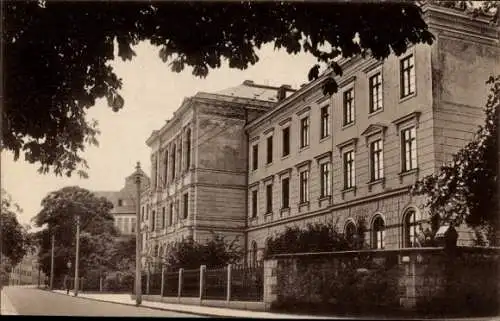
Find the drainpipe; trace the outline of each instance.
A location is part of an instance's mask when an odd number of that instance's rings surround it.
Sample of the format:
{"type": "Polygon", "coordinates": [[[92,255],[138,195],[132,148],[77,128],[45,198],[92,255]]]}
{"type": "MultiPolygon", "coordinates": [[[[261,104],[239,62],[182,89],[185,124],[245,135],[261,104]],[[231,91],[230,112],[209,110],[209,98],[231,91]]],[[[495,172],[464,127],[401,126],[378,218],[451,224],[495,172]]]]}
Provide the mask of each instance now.
{"type": "MultiPolygon", "coordinates": [[[[244,238],[243,236],[244,244],[244,251],[243,262],[245,266],[248,262],[247,261],[248,235],[248,200],[249,196],[248,187],[248,177],[250,168],[249,167],[249,136],[247,131],[245,129],[245,147],[246,147],[245,151],[246,157],[245,156],[246,164],[245,164],[247,169],[245,176],[245,186],[247,187],[245,190],[245,201],[244,203],[245,207],[244,214],[245,212],[244,227],[244,238]]],[[[245,127],[248,123],[248,110],[249,109],[245,108],[245,127]]]]}

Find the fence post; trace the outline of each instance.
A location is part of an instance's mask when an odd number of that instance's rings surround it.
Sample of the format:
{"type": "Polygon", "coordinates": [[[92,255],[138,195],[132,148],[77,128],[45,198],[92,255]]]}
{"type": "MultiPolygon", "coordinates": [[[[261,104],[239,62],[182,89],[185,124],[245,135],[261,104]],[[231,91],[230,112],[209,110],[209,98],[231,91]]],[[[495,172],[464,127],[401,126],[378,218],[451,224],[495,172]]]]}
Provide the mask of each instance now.
{"type": "Polygon", "coordinates": [[[232,270],[232,264],[228,264],[227,267],[227,295],[226,297],[228,306],[231,298],[231,288],[232,270]]]}
{"type": "Polygon", "coordinates": [[[199,294],[200,304],[203,297],[204,291],[205,281],[204,279],[205,275],[206,265],[201,265],[200,268],[199,285],[199,294]]]}
{"type": "Polygon", "coordinates": [[[99,280],[99,288],[100,292],[103,292],[103,277],[101,276],[99,280]]]}
{"type": "Polygon", "coordinates": [[[180,268],[179,270],[178,287],[178,302],[180,302],[181,295],[182,295],[183,277],[183,268],[180,268]]]}
{"type": "Polygon", "coordinates": [[[148,269],[148,272],[146,276],[147,280],[146,285],[146,294],[149,295],[150,287],[150,273],[148,269]]]}
{"type": "Polygon", "coordinates": [[[161,277],[161,283],[160,296],[163,297],[164,295],[164,285],[165,277],[164,279],[165,270],[164,265],[162,265],[161,274],[162,274],[161,277]]]}

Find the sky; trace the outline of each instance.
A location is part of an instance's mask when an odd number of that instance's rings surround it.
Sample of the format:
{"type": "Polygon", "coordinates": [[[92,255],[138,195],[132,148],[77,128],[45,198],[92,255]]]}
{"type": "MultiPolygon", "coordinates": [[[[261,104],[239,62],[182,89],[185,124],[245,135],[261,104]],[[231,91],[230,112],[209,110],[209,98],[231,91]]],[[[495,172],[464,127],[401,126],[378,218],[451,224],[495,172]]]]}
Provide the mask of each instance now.
{"type": "Polygon", "coordinates": [[[137,55],[132,61],[123,62],[120,57],[111,62],[117,75],[123,79],[123,86],[121,93],[125,100],[124,109],[114,113],[104,100],[100,100],[88,111],[87,118],[98,120],[100,132],[98,147],[90,146],[81,154],[88,162],[88,179],[79,178],[76,173],[70,178],[53,174],[39,174],[37,170],[39,166],[24,161],[23,155],[15,162],[12,153],[3,151],[1,155],[1,185],[24,211],[17,216],[21,224],[29,224],[31,219],[41,210],[40,202],[49,193],[67,186],[78,186],[95,191],[109,191],[122,189],[126,176],[133,172],[137,161],[141,162],[141,168],[150,175],[150,151],[145,142],[153,130],[159,129],[180,105],[183,99],[194,95],[198,92],[214,92],[240,84],[245,80],[252,80],[256,83],[278,86],[284,84],[288,84],[297,89],[302,84],[307,82],[307,73],[316,62],[313,57],[305,54],[289,55],[284,51],[275,51],[272,44],[264,46],[257,53],[260,59],[258,63],[245,70],[231,69],[225,64],[221,68],[211,71],[205,79],[192,76],[190,67],[179,73],[172,72],[168,64],[162,62],[158,55],[158,49],[145,42],[134,47],[137,55]]]}

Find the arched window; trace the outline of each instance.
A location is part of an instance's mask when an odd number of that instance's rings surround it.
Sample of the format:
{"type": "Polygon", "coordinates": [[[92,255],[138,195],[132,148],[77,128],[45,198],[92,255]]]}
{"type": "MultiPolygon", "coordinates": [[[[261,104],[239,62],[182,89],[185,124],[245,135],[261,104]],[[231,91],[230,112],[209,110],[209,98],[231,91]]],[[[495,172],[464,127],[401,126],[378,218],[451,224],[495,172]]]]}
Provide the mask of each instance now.
{"type": "Polygon", "coordinates": [[[383,249],[385,245],[384,243],[385,235],[385,224],[383,219],[380,215],[376,215],[378,216],[373,220],[372,229],[372,247],[378,249],[383,249]]]}
{"type": "Polygon", "coordinates": [[[186,141],[185,158],[186,170],[189,170],[191,163],[191,130],[188,128],[186,132],[186,141]]]}
{"type": "Polygon", "coordinates": [[[172,153],[171,158],[172,156],[171,169],[172,169],[171,174],[172,180],[175,179],[175,175],[176,159],[176,145],[174,144],[172,149],[172,153]]]}
{"type": "Polygon", "coordinates": [[[251,264],[252,266],[256,266],[257,264],[257,260],[258,252],[257,243],[254,241],[252,241],[251,252],[251,264]]]}
{"type": "Polygon", "coordinates": [[[418,234],[419,220],[417,216],[417,211],[414,209],[410,209],[404,214],[403,219],[403,247],[416,247],[420,246],[418,239],[418,234]]]}
{"type": "Polygon", "coordinates": [[[352,242],[354,237],[356,233],[356,227],[354,223],[350,220],[346,223],[344,233],[346,240],[349,240],[347,241],[352,242]]]}

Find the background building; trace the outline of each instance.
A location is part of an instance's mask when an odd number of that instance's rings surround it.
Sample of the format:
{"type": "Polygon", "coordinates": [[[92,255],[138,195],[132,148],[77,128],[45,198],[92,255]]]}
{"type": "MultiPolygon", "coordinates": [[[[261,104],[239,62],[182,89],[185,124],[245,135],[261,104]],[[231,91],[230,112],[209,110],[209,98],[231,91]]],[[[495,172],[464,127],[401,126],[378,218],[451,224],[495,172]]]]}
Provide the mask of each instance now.
{"type": "MultiPolygon", "coordinates": [[[[92,192],[97,196],[106,198],[113,204],[113,208],[110,212],[114,218],[114,224],[123,236],[135,235],[136,221],[136,194],[137,186],[136,188],[134,173],[125,178],[125,183],[123,188],[118,191],[98,191],[92,192]]],[[[141,169],[142,178],[141,185],[143,189],[148,187],[149,183],[149,179],[146,174],[141,169]]]]}
{"type": "MultiPolygon", "coordinates": [[[[322,96],[321,81],[332,72],[302,88],[270,111],[246,126],[249,136],[250,167],[248,178],[248,251],[250,260],[259,260],[267,238],[289,225],[304,225],[310,222],[338,222],[339,231],[352,232],[360,218],[364,218],[368,229],[366,238],[372,248],[394,248],[415,246],[418,223],[425,214],[421,199],[411,198],[409,188],[418,179],[435,172],[472,138],[477,126],[484,121],[484,108],[488,89],[484,82],[489,76],[500,72],[498,32],[485,18],[472,19],[462,12],[426,4],[423,8],[425,19],[436,38],[433,46],[419,45],[410,47],[407,52],[399,57],[392,55],[383,62],[359,57],[342,61],[343,76],[337,79],[340,90],[330,98],[322,96]]],[[[470,242],[470,235],[463,229],[459,240],[464,243],[470,242]]]]}
{"type": "Polygon", "coordinates": [[[47,277],[43,271],[41,271],[40,266],[38,262],[38,258],[36,253],[28,253],[22,260],[19,264],[14,267],[9,275],[9,285],[42,285],[47,284],[47,277]]]}

